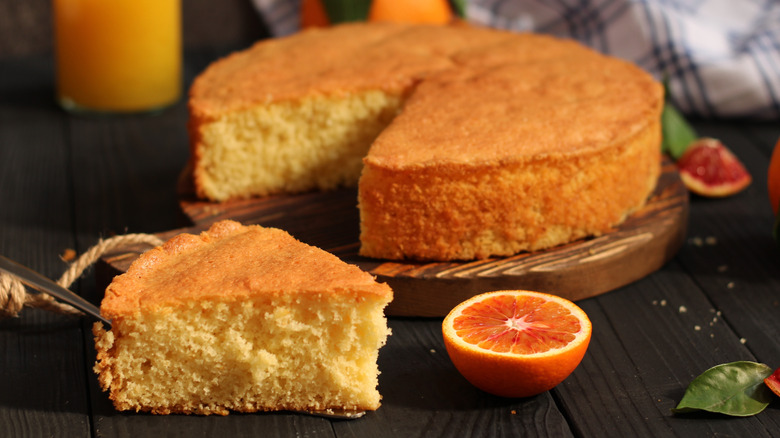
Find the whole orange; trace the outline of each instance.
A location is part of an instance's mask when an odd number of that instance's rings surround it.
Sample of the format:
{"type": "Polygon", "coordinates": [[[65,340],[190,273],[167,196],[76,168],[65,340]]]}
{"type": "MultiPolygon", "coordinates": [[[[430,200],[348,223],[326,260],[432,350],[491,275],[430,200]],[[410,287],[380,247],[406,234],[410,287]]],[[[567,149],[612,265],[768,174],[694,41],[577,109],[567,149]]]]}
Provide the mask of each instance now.
{"type": "Polygon", "coordinates": [[[491,394],[506,397],[526,397],[536,395],[551,389],[568,377],[580,363],[587,349],[591,336],[592,326],[585,312],[569,300],[545,293],[515,290],[490,292],[473,297],[456,306],[443,321],[442,329],[446,349],[457,370],[473,385],[491,394]]]}
{"type": "Polygon", "coordinates": [[[373,0],[369,12],[369,21],[382,21],[435,24],[445,24],[449,22],[453,19],[453,13],[448,0],[373,0]]]}
{"type": "Polygon", "coordinates": [[[774,148],[770,161],[768,172],[768,185],[769,197],[771,205],[775,214],[777,214],[780,202],[780,138],[774,148]]]}

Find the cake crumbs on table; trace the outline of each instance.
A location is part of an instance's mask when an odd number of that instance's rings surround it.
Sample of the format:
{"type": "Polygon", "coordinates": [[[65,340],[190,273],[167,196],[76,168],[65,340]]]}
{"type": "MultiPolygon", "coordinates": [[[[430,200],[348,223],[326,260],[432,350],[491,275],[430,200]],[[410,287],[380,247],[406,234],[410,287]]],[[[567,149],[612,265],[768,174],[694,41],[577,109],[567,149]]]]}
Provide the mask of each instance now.
{"type": "Polygon", "coordinates": [[[697,247],[703,247],[704,245],[713,246],[717,245],[718,241],[716,236],[707,236],[703,238],[699,236],[694,236],[688,239],[689,243],[697,247]]]}
{"type": "Polygon", "coordinates": [[[75,260],[77,254],[75,250],[71,248],[66,248],[60,256],[61,260],[65,262],[70,262],[74,260],[75,260]]]}

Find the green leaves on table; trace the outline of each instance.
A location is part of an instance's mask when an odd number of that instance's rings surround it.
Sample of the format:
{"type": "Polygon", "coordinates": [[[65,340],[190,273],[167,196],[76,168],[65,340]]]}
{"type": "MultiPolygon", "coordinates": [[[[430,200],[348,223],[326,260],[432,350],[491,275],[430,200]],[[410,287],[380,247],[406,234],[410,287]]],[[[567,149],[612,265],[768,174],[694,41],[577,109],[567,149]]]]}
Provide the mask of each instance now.
{"type": "Polygon", "coordinates": [[[676,160],[680,157],[690,144],[698,138],[698,134],[696,132],[681,114],[670,102],[666,101],[661,115],[662,133],[662,152],[667,153],[676,160]]]}
{"type": "Polygon", "coordinates": [[[773,371],[768,365],[747,361],[738,361],[715,366],[706,371],[691,382],[679,404],[672,412],[678,414],[703,411],[741,417],[754,415],[759,413],[767,407],[774,397],[773,392],[764,384],[764,379],[772,375],[773,371]]]}

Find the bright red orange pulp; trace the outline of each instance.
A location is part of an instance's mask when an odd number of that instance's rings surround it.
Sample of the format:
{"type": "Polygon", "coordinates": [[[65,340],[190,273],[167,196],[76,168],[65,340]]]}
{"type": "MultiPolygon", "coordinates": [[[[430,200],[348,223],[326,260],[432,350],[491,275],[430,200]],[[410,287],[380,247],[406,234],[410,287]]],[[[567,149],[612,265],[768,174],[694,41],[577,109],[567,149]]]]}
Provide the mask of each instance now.
{"type": "Polygon", "coordinates": [[[507,397],[526,397],[542,393],[556,386],[572,373],[584,356],[591,338],[592,326],[585,312],[569,300],[553,295],[533,291],[512,290],[490,292],[472,297],[455,307],[442,322],[443,339],[448,353],[457,370],[473,385],[491,394],[507,397]]]}
{"type": "Polygon", "coordinates": [[[780,367],[773,372],[773,374],[768,377],[764,380],[765,384],[778,396],[780,396],[780,367]]]}
{"type": "Polygon", "coordinates": [[[462,314],[454,320],[453,326],[458,335],[465,341],[484,349],[496,352],[509,352],[517,354],[533,354],[563,347],[572,341],[581,328],[579,320],[558,303],[545,301],[537,297],[498,295],[477,303],[463,310],[462,314]]]}
{"type": "Polygon", "coordinates": [[[777,214],[780,207],[780,140],[779,138],[772,153],[768,173],[768,189],[771,206],[775,214],[777,214]]]}

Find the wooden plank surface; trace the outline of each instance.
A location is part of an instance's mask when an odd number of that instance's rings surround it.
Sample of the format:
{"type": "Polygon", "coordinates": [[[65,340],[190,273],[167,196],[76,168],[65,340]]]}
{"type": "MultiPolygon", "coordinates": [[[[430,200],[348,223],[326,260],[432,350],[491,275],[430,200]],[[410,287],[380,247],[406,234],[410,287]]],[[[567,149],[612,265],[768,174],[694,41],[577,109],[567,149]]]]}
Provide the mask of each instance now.
{"type": "MultiPolygon", "coordinates": [[[[41,88],[37,79],[51,71],[51,64],[43,59],[32,59],[25,62],[0,66],[0,253],[36,269],[56,279],[67,267],[58,257],[65,249],[74,247],[71,195],[67,181],[71,177],[68,159],[68,147],[62,135],[66,127],[61,117],[52,111],[50,88],[41,88]]],[[[88,396],[83,390],[86,383],[84,350],[79,319],[35,310],[25,310],[17,319],[0,319],[0,436],[83,436],[89,433],[88,396]]]]}
{"type": "MultiPolygon", "coordinates": [[[[744,419],[707,415],[675,416],[669,411],[694,376],[715,364],[737,360],[755,360],[780,367],[778,303],[780,255],[765,226],[773,221],[766,199],[765,172],[769,153],[780,133],[777,122],[718,121],[697,123],[702,134],[722,137],[745,162],[756,180],[747,191],[722,201],[691,197],[687,237],[674,259],[645,278],[608,293],[579,301],[594,323],[593,340],[582,363],[569,378],[549,393],[525,399],[502,399],[477,391],[458,375],[443,350],[439,318],[390,317],[394,334],[379,355],[382,408],[357,421],[337,421],[285,413],[234,415],[226,417],[166,416],[116,412],[90,369],[95,360],[88,320],[25,309],[20,318],[0,320],[0,423],[8,436],[285,436],[520,436],[680,436],[776,436],[780,426],[778,401],[757,416],[744,419]]],[[[66,267],[57,257],[66,247],[83,251],[101,237],[128,232],[154,232],[192,225],[181,220],[175,188],[169,187],[187,158],[184,108],[180,105],[157,117],[126,117],[103,120],[72,117],[59,111],[51,100],[51,63],[39,58],[3,63],[0,80],[0,251],[56,278],[66,267]]],[[[96,302],[103,292],[95,286],[94,270],[73,288],[96,302]]],[[[189,78],[217,54],[189,58],[189,78]]]]}
{"type": "Polygon", "coordinates": [[[697,225],[688,236],[693,243],[685,246],[679,258],[686,270],[694,274],[702,288],[707,290],[714,307],[724,312],[723,318],[731,324],[740,338],[744,338],[749,349],[761,360],[780,368],[780,249],[771,237],[774,219],[768,197],[767,170],[771,151],[779,137],[777,124],[757,124],[755,129],[734,130],[717,123],[705,123],[699,128],[722,140],[736,151],[749,170],[754,180],[750,187],[737,196],[719,200],[693,198],[696,208],[692,213],[691,223],[697,225]]]}
{"type": "MultiPolygon", "coordinates": [[[[780,249],[766,232],[771,215],[763,206],[766,199],[765,170],[767,163],[765,149],[733,127],[719,123],[700,122],[696,124],[701,134],[722,138],[745,163],[755,179],[749,190],[729,198],[712,200],[692,195],[687,239],[677,256],[661,270],[626,288],[581,303],[594,322],[594,340],[580,368],[556,390],[562,392],[561,405],[572,422],[582,428],[583,436],[597,436],[600,430],[614,428],[613,436],[776,436],[780,411],[769,409],[761,415],[740,420],[712,415],[673,416],[670,411],[680,400],[688,384],[703,371],[718,364],[740,360],[760,361],[774,367],[780,366],[780,344],[775,334],[780,327],[780,321],[777,317],[780,274],[780,249]],[[576,395],[582,392],[593,394],[587,401],[576,395]]],[[[775,126],[774,137],[780,136],[780,127],[775,126]]]]}

